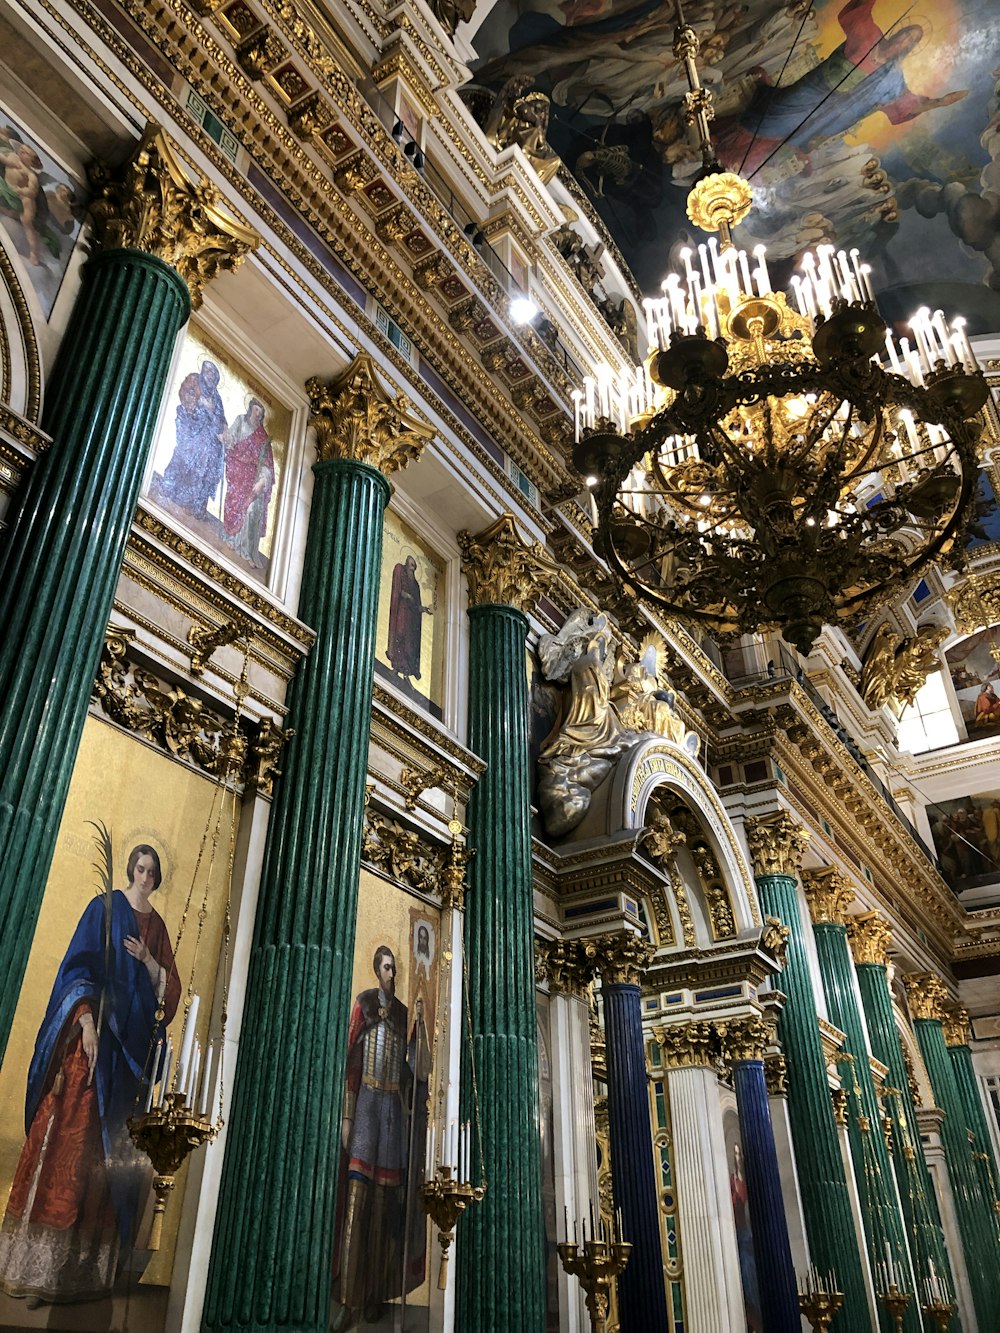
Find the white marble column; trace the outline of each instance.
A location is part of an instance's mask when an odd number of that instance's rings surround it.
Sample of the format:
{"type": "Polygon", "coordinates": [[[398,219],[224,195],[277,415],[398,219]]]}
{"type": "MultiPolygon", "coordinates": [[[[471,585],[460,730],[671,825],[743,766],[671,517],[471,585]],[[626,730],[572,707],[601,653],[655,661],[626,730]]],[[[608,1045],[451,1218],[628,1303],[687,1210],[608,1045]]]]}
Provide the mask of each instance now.
{"type": "Polygon", "coordinates": [[[719,1333],[720,1329],[738,1333],[746,1327],[734,1217],[730,1192],[720,1098],[714,1069],[699,1060],[698,1042],[688,1040],[685,1034],[709,1025],[694,1023],[657,1030],[657,1038],[664,1046],[684,1283],[688,1333],[719,1333]]]}

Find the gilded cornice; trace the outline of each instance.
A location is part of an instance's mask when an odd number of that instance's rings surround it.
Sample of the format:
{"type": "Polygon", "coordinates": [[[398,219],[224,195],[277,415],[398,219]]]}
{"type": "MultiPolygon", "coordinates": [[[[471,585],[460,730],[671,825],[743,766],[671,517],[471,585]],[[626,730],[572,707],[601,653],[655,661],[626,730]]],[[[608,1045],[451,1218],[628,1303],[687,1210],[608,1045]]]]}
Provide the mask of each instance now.
{"type": "Polygon", "coordinates": [[[630,931],[620,931],[581,940],[586,956],[601,975],[605,985],[628,985],[639,986],[643,975],[652,960],[655,950],[653,944],[630,931]]]}
{"type": "Polygon", "coordinates": [[[887,951],[892,935],[891,929],[882,914],[877,911],[871,911],[851,917],[848,922],[848,939],[856,965],[868,964],[886,966],[888,962],[887,951]]]}
{"type": "Polygon", "coordinates": [[[672,1069],[712,1067],[722,1055],[722,1044],[718,1030],[712,1023],[700,1020],[656,1026],[653,1030],[653,1035],[661,1050],[663,1068],[672,1069]]]}
{"type": "Polygon", "coordinates": [[[854,888],[848,878],[831,866],[804,870],[801,875],[807,905],[813,924],[829,924],[846,925],[847,913],[856,896],[854,888]]]}
{"type": "Polygon", "coordinates": [[[943,1021],[947,1012],[945,1006],[948,996],[947,990],[940,978],[932,973],[926,972],[904,975],[902,979],[907,995],[910,1012],[915,1019],[922,1019],[943,1021]]]}
{"type": "Polygon", "coordinates": [[[382,383],[373,360],[367,353],[359,353],[343,375],[328,383],[314,377],[305,384],[311,405],[310,425],[315,429],[319,460],[352,459],[365,463],[389,475],[415,461],[434,434],[433,427],[413,413],[408,399],[402,395],[391,396],[382,383]]]}
{"type": "Polygon", "coordinates": [[[509,605],[525,613],[543,593],[548,580],[558,572],[558,567],[539,542],[529,543],[522,538],[513,515],[505,511],[487,529],[474,536],[465,529],[457,535],[462,555],[462,565],[468,581],[470,606],[493,604],[509,605]]]}
{"type": "Polygon", "coordinates": [[[718,1024],[725,1059],[731,1063],[763,1060],[766,1050],[776,1044],[776,1025],[759,1015],[753,1014],[718,1024]]]}
{"type": "MultiPolygon", "coordinates": [[[[45,451],[51,443],[51,438],[31,421],[20,416],[4,404],[0,404],[0,430],[32,456],[37,456],[45,451]]],[[[11,462],[22,468],[25,462],[25,454],[11,448],[11,462]]]]}
{"type": "Polygon", "coordinates": [[[548,983],[550,992],[554,994],[564,994],[581,997],[586,993],[595,973],[595,963],[579,940],[547,940],[535,939],[536,954],[542,974],[548,983]]]}
{"type": "Polygon", "coordinates": [[[171,141],[157,124],[149,124],[131,157],[115,170],[100,162],[91,166],[88,173],[94,195],[89,206],[94,250],[136,249],[151,254],[177,270],[189,289],[193,309],[200,306],[205,285],[221,272],[235,270],[259,241],[256,232],[236,220],[222,207],[219,192],[203,177],[194,182],[186,173],[171,141]]]}
{"type": "Polygon", "coordinates": [[[782,811],[772,815],[746,818],[745,829],[755,876],[778,875],[797,877],[801,866],[802,858],[811,836],[795,819],[782,811]]]}
{"type": "Polygon", "coordinates": [[[970,1024],[968,1011],[964,1007],[958,1006],[944,1013],[942,1021],[945,1042],[948,1047],[969,1046],[970,1024]]]}

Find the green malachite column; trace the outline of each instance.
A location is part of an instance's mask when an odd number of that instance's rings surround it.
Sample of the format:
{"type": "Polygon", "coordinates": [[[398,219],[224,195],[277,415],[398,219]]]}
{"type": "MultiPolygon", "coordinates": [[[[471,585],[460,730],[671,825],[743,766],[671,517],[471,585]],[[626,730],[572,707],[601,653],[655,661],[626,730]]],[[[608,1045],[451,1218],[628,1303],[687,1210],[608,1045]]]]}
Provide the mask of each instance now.
{"type": "Polygon", "coordinates": [[[966,1123],[966,1110],[945,1041],[942,1023],[945,1013],[944,1003],[947,993],[939,978],[927,972],[903,977],[917,1039],[938,1106],[945,1114],[941,1132],[976,1312],[981,1329],[1000,1329],[1000,1283],[996,1280],[1000,1267],[1000,1256],[992,1197],[987,1197],[966,1123]]]}
{"type": "Polygon", "coordinates": [[[329,1326],[336,1190],[365,795],[384,512],[391,491],[385,476],[413,457],[432,432],[383,391],[371,359],[362,354],[333,386],[309,381],[318,449],[299,612],[316,633],[316,642],[289,690],[289,725],[295,730],[275,792],[268,832],[203,1322],[204,1329],[325,1333],[329,1326]]]}
{"type": "Polygon", "coordinates": [[[207,181],[196,185],[183,174],[166,138],[153,128],[118,173],[92,170],[94,239],[99,251],[82,269],[81,288],[47,386],[42,425],[53,441],[34,466],[0,548],[0,932],[0,1056],[5,1049],[69,785],[176,337],[208,276],[239,261],[257,238],[221,214],[207,181]],[[196,211],[201,230],[191,227],[196,211]]]}
{"type": "Polygon", "coordinates": [[[469,983],[468,997],[479,1104],[475,1107],[468,1053],[463,1051],[462,1088],[463,1117],[480,1118],[486,1189],[484,1200],[468,1209],[457,1233],[457,1327],[460,1333],[544,1333],[546,1326],[545,1251],[541,1188],[527,719],[528,709],[525,663],[526,608],[536,594],[535,574],[548,564],[539,547],[529,548],[520,540],[511,515],[505,515],[476,538],[460,533],[470,596],[470,673],[468,745],[489,765],[471,796],[469,808],[470,843],[474,851],[466,900],[465,942],[469,983]]]}
{"type": "MultiPolygon", "coordinates": [[[[934,1271],[953,1293],[955,1285],[941,1226],[935,1190],[925,1158],[901,1042],[894,1015],[887,973],[887,946],[890,936],[889,927],[877,911],[851,917],[847,928],[852,952],[873,1056],[889,1068],[885,1102],[892,1124],[892,1155],[915,1272],[919,1285],[934,1271]]],[[[952,1333],[960,1333],[961,1325],[957,1312],[951,1322],[952,1333]]]]}
{"type": "Polygon", "coordinates": [[[790,929],[781,986],[787,996],[778,1031],[788,1066],[788,1107],[800,1190],[811,1260],[821,1272],[834,1271],[844,1294],[844,1305],[832,1324],[834,1332],[853,1333],[871,1326],[859,1247],[832,1105],[798,902],[797,875],[809,835],[785,813],[747,821],[746,830],[763,910],[790,929]]]}
{"type": "Polygon", "coordinates": [[[1000,1209],[997,1168],[969,1045],[969,1018],[966,1009],[958,1008],[948,1013],[943,1022],[943,1030],[955,1080],[964,1109],[966,1127],[975,1137],[974,1159],[977,1163],[981,1186],[985,1199],[992,1202],[994,1226],[1000,1239],[1000,1209]]]}
{"type": "MultiPolygon", "coordinates": [[[[884,1268],[890,1255],[894,1270],[892,1279],[900,1290],[912,1290],[903,1218],[882,1122],[882,1113],[869,1060],[869,1048],[863,1015],[856,998],[854,966],[848,942],[844,914],[856,894],[847,880],[831,868],[803,872],[803,884],[813,924],[819,964],[830,1020],[845,1033],[845,1059],[841,1066],[842,1084],[848,1095],[848,1135],[864,1221],[870,1261],[877,1291],[886,1289],[891,1278],[884,1268]]],[[[922,1318],[915,1299],[907,1308],[903,1326],[907,1333],[919,1333],[922,1318]]],[[[891,1333],[895,1326],[890,1310],[882,1306],[879,1320],[886,1333],[891,1333]]]]}

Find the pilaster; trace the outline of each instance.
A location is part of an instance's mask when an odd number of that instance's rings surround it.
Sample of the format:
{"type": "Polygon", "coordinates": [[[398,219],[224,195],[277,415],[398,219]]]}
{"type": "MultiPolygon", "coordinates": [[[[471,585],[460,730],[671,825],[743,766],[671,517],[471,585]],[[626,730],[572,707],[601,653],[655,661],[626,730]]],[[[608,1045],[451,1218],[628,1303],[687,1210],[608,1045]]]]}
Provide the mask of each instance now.
{"type": "Polygon", "coordinates": [[[241,1050],[237,1068],[204,1316],[205,1330],[294,1330],[299,1333],[325,1333],[329,1326],[337,1168],[342,1124],[330,1106],[339,1104],[345,1069],[366,777],[384,510],[390,494],[386,476],[418,453],[432,431],[381,386],[370,359],[361,355],[334,384],[309,383],[318,450],[299,613],[316,630],[316,642],[289,690],[289,723],[295,729],[274,794],[249,971],[241,1050]]]}
{"type": "MultiPolygon", "coordinates": [[[[511,514],[504,514],[480,535],[458,534],[469,587],[470,648],[469,745],[488,765],[469,803],[470,844],[474,851],[466,900],[466,950],[470,983],[468,994],[487,1185],[484,1201],[464,1214],[458,1237],[457,1326],[462,1333],[478,1333],[486,1310],[493,1328],[545,1333],[545,1252],[541,1197],[527,719],[528,711],[524,650],[528,623],[524,611],[539,594],[552,563],[539,545],[523,540],[511,514]]],[[[464,1115],[472,1115],[471,1080],[467,1053],[462,1077],[464,1115]]]]}
{"type": "Polygon", "coordinates": [[[119,169],[92,168],[93,255],[82,270],[80,290],[47,385],[42,427],[53,443],[35,462],[0,548],[0,793],[0,1052],[5,1048],[47,876],[160,403],[166,385],[175,339],[206,284],[221,268],[236,268],[257,237],[226,214],[209,182],[189,180],[163,131],[151,125],[130,159],[119,169]]]}
{"type": "Polygon", "coordinates": [[[778,1032],[787,1061],[788,1106],[811,1260],[821,1272],[834,1272],[844,1293],[843,1321],[845,1328],[866,1328],[870,1320],[859,1245],[829,1091],[826,1063],[820,1037],[818,1012],[810,975],[797,894],[797,878],[809,834],[785,812],[746,822],[747,837],[764,912],[778,918],[789,930],[786,961],[781,983],[787,997],[778,1032]]]}

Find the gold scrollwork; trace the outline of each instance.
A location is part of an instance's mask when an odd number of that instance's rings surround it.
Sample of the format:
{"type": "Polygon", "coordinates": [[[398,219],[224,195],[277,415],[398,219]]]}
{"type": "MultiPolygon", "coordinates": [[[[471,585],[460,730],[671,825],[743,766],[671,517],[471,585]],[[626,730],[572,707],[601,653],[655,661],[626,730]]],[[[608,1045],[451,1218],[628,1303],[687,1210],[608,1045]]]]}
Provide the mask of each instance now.
{"type": "Polygon", "coordinates": [[[468,581],[470,606],[490,604],[508,605],[526,612],[542,594],[549,581],[559,572],[559,567],[538,542],[530,543],[523,540],[511,513],[505,511],[486,529],[475,536],[466,530],[458,534],[463,566],[468,581]]]}
{"type": "Polygon", "coordinates": [[[96,195],[90,205],[94,248],[99,250],[138,249],[154,255],[176,269],[188,287],[193,308],[200,306],[204,288],[220,271],[233,271],[259,242],[256,232],[231,217],[222,207],[219,193],[204,176],[196,182],[189,178],[170,140],[158,125],[150,123],[132,156],[117,170],[98,162],[90,167],[89,178],[96,195]]]}
{"type": "Polygon", "coordinates": [[[321,460],[350,459],[361,461],[389,475],[417,459],[434,433],[433,427],[413,413],[409,400],[402,394],[392,397],[383,386],[374,361],[367,353],[359,353],[343,375],[329,383],[315,377],[305,383],[312,409],[310,423],[316,431],[318,453],[321,460]]]}

